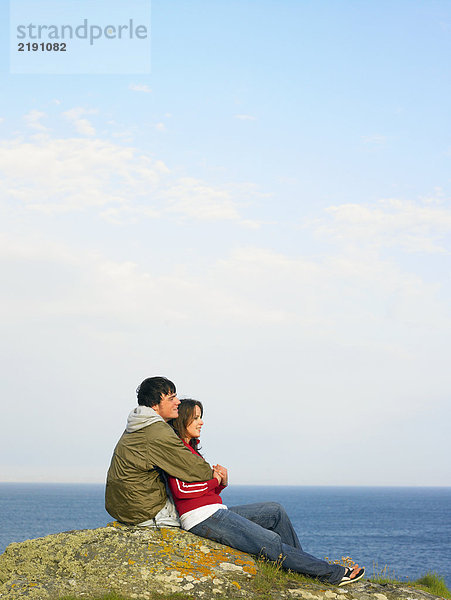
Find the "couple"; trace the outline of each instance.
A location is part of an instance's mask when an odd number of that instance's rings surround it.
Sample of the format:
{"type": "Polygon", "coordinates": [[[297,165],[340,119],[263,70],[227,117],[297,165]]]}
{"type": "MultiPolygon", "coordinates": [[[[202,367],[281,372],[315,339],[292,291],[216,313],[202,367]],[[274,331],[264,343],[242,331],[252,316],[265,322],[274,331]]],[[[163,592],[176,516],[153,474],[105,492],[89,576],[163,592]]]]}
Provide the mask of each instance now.
{"type": "Polygon", "coordinates": [[[163,377],[146,378],[137,389],[138,405],[129,415],[126,429],[115,448],[107,477],[105,509],[117,520],[126,524],[148,526],[178,526],[179,522],[167,486],[167,481],[179,512],[182,527],[197,535],[202,536],[251,554],[262,555],[273,562],[282,559],[282,567],[340,586],[355,582],[363,577],[364,569],[357,566],[353,569],[327,563],[304,552],[287,514],[278,503],[258,503],[227,508],[222,502],[220,493],[227,484],[227,470],[220,465],[210,466],[196,450],[202,424],[203,407],[199,401],[177,399],[175,384],[163,377]]]}

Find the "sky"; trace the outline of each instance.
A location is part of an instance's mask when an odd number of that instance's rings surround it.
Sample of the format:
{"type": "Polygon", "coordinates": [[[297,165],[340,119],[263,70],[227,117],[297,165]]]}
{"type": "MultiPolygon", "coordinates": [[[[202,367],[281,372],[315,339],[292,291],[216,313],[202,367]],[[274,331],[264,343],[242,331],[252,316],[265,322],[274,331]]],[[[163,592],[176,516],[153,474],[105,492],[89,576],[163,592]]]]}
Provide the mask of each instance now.
{"type": "MultiPolygon", "coordinates": [[[[104,65],[87,42],[80,58],[42,55],[40,61],[58,61],[59,72],[18,72],[9,9],[21,12],[21,5],[0,1],[0,300],[1,406],[0,481],[104,482],[114,446],[136,401],[135,389],[144,378],[161,374],[175,382],[179,395],[204,402],[203,452],[208,461],[228,466],[230,484],[451,486],[450,436],[451,244],[451,3],[447,0],[316,0],[153,0],[151,10],[149,55],[141,63],[124,41],[119,62],[104,65]]],[[[100,2],[91,0],[95,19],[105,19],[100,2]]],[[[110,0],[112,20],[123,3],[110,0]]]]}

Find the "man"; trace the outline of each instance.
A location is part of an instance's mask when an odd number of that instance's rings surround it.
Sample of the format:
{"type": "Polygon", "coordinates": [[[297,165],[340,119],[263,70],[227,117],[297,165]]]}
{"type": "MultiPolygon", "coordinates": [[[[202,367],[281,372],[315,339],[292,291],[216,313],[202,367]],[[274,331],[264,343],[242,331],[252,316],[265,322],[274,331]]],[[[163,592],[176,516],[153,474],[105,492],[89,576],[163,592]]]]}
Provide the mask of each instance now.
{"type": "Polygon", "coordinates": [[[154,525],[177,525],[177,515],[171,499],[167,496],[165,483],[160,474],[161,470],[173,476],[188,482],[204,481],[213,478],[212,467],[201,458],[190,452],[166,422],[177,417],[179,401],[174,383],[163,377],[152,377],[144,380],[137,389],[138,405],[128,416],[126,429],[116,445],[108,472],[105,496],[105,507],[109,514],[119,521],[127,524],[154,525]]]}

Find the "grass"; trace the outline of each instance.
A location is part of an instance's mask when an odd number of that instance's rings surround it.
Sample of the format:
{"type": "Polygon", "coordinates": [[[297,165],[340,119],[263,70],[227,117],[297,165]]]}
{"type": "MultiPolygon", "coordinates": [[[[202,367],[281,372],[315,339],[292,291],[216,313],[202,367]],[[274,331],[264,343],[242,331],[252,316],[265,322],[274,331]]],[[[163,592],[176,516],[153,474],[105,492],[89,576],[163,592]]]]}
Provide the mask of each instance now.
{"type": "Polygon", "coordinates": [[[445,583],[444,578],[436,573],[429,572],[420,578],[413,582],[414,587],[419,588],[430,593],[444,598],[451,599],[451,591],[447,587],[445,583]]]}
{"type": "Polygon", "coordinates": [[[395,583],[393,584],[406,583],[398,579],[396,575],[394,570],[390,571],[390,567],[386,564],[383,568],[379,568],[378,564],[373,562],[373,574],[371,578],[369,578],[372,582],[380,584],[384,584],[395,583]]]}
{"type": "Polygon", "coordinates": [[[382,570],[378,568],[377,564],[373,564],[373,576],[368,580],[382,585],[386,584],[397,585],[405,585],[422,590],[439,597],[449,599],[451,600],[451,592],[447,587],[443,576],[433,572],[429,572],[418,579],[414,580],[401,580],[396,577],[394,571],[390,572],[390,569],[386,564],[382,570]]]}
{"type": "Polygon", "coordinates": [[[293,586],[301,583],[312,582],[312,579],[297,573],[283,570],[281,562],[270,562],[264,559],[257,559],[257,573],[252,581],[252,587],[253,587],[257,598],[267,598],[269,592],[279,588],[285,588],[289,585],[293,586]]]}

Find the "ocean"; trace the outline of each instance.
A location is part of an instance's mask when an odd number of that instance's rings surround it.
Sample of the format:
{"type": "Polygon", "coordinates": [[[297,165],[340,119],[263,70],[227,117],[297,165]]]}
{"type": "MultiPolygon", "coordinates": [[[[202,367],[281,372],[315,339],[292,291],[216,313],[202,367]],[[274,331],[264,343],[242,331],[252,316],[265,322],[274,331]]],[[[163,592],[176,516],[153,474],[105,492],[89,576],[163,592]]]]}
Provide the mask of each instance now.
{"type": "MultiPolygon", "coordinates": [[[[229,506],[266,500],[280,502],[288,512],[305,551],[320,558],[328,557],[332,559],[348,556],[366,568],[368,577],[386,568],[399,579],[415,579],[429,571],[436,572],[444,577],[447,584],[451,588],[451,488],[338,487],[232,486],[223,492],[223,501],[229,506]]],[[[113,520],[103,508],[104,486],[100,484],[50,484],[0,483],[0,554],[9,543],[69,530],[100,527],[113,520]]]]}

